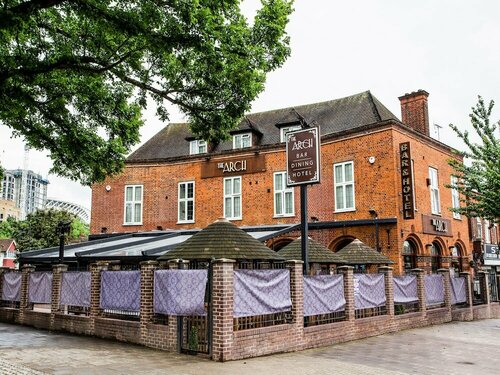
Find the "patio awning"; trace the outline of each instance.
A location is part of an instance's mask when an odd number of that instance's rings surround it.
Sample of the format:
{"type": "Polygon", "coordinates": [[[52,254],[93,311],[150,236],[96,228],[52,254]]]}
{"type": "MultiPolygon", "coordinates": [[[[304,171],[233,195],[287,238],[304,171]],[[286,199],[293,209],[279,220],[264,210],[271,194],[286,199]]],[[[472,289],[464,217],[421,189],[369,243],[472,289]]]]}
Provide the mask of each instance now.
{"type": "MultiPolygon", "coordinates": [[[[119,235],[65,246],[64,256],[65,262],[74,262],[89,263],[98,260],[118,260],[131,261],[154,260],[170,251],[176,246],[184,242],[200,231],[199,229],[188,230],[154,231],[119,235]]],[[[240,228],[258,241],[262,242],[295,229],[295,225],[268,225],[266,226],[249,226],[240,228]]],[[[58,263],[59,247],[52,247],[43,249],[23,252],[18,255],[19,261],[23,264],[58,263]]]]}

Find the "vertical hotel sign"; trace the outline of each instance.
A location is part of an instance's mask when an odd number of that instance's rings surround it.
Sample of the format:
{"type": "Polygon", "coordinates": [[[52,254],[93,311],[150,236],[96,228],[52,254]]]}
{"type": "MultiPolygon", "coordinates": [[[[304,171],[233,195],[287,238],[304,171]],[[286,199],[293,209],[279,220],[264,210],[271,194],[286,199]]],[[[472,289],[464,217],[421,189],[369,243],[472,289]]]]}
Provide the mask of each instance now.
{"type": "Polygon", "coordinates": [[[410,142],[405,142],[399,144],[400,157],[401,175],[402,187],[403,209],[403,219],[414,219],[414,193],[413,189],[411,157],[410,142]]]}
{"type": "Polygon", "coordinates": [[[312,127],[307,129],[290,132],[286,134],[287,179],[287,186],[312,184],[320,182],[320,165],[319,142],[318,128],[312,127]]]}

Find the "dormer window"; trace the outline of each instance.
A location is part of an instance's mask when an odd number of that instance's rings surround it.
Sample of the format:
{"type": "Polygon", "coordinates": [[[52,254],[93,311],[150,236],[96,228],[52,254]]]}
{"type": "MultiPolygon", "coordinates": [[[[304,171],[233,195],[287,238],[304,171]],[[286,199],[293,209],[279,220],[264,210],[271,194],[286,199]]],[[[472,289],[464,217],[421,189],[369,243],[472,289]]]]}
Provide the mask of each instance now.
{"type": "Polygon", "coordinates": [[[190,155],[193,155],[205,153],[207,152],[207,142],[203,140],[192,140],[194,141],[190,141],[190,155]]]}
{"type": "Polygon", "coordinates": [[[290,126],[280,127],[280,142],[285,142],[286,140],[286,134],[289,132],[302,129],[300,125],[294,125],[290,126]]]}
{"type": "Polygon", "coordinates": [[[242,134],[237,134],[233,135],[233,149],[237,149],[251,147],[252,145],[252,138],[251,133],[240,133],[242,134]]]}

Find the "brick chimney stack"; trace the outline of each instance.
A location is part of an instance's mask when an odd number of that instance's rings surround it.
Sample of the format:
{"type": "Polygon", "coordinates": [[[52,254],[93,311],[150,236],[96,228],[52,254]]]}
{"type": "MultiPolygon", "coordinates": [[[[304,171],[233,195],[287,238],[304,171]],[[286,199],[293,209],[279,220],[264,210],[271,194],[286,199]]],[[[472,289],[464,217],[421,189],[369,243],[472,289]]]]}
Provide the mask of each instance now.
{"type": "Polygon", "coordinates": [[[403,95],[399,98],[401,106],[402,120],[404,124],[417,131],[430,137],[428,106],[428,99],[429,93],[424,90],[418,90],[418,91],[403,95]]]}

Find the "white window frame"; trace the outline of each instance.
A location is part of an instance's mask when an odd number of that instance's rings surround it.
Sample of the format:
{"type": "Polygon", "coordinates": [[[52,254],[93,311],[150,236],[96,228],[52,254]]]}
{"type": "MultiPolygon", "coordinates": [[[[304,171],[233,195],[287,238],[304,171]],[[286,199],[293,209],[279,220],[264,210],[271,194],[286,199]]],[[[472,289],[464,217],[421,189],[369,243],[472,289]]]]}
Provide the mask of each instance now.
{"type": "Polygon", "coordinates": [[[480,217],[476,218],[476,239],[482,240],[483,236],[483,232],[482,228],[483,228],[482,222],[480,217]]]}
{"type": "Polygon", "coordinates": [[[144,186],[139,184],[134,185],[125,185],[124,192],[124,225],[142,225],[143,215],[143,206],[144,186]],[[133,221],[135,217],[135,206],[139,203],[140,205],[140,209],[141,215],[140,214],[141,221],[133,221]],[[127,222],[127,203],[132,205],[131,217],[132,221],[131,221],[127,222]],[[135,193],[137,188],[141,187],[141,196],[139,201],[135,201],[135,193]],[[132,201],[127,201],[127,188],[132,188],[132,201]]]}
{"type": "MultiPolygon", "coordinates": [[[[458,189],[456,187],[458,184],[458,177],[456,176],[451,176],[451,186],[452,204],[452,208],[460,208],[460,198],[458,189]]],[[[461,217],[460,213],[454,212],[453,213],[453,218],[456,219],[461,219],[461,217]]]]}
{"type": "Polygon", "coordinates": [[[195,181],[184,181],[178,183],[178,223],[195,223],[195,181]],[[188,210],[187,208],[188,202],[192,202],[193,208],[192,219],[187,219],[188,214],[188,210]],[[181,219],[181,202],[184,202],[186,205],[186,212],[185,210],[186,219],[181,219]],[[188,184],[192,184],[193,196],[191,197],[187,197],[188,189],[188,184]],[[181,198],[181,185],[185,185],[186,198],[181,198]]]}
{"type": "Polygon", "coordinates": [[[207,142],[204,140],[192,140],[194,141],[190,141],[190,155],[193,155],[207,153],[207,142]],[[200,151],[201,148],[205,147],[205,151],[200,151]]]}
{"type": "Polygon", "coordinates": [[[346,161],[348,162],[335,163],[333,166],[334,191],[334,212],[350,212],[356,210],[355,195],[355,188],[354,165],[354,161],[346,161]],[[353,191],[352,202],[353,203],[352,207],[346,207],[346,187],[352,184],[352,193],[353,191]],[[342,187],[344,207],[342,208],[337,208],[337,187],[342,187]],[[345,181],[345,165],[352,165],[352,181],[345,181]],[[335,171],[337,166],[341,166],[342,170],[342,176],[343,182],[336,182],[336,176],[335,171]]]}
{"type": "Polygon", "coordinates": [[[484,223],[484,243],[487,244],[491,244],[491,237],[490,224],[489,220],[486,220],[485,218],[484,223]]]}
{"type": "Polygon", "coordinates": [[[274,217],[291,217],[295,216],[294,195],[294,187],[286,187],[286,172],[276,172],[273,174],[274,196],[274,217]],[[286,208],[285,197],[289,194],[291,194],[291,212],[286,212],[286,208]],[[277,213],[277,196],[281,196],[281,213],[277,213]],[[276,177],[280,175],[282,189],[277,189],[276,184],[276,177]]]}
{"type": "Polygon", "coordinates": [[[439,188],[439,184],[438,169],[429,166],[430,191],[431,213],[435,215],[441,215],[440,193],[439,188]]]}
{"type": "Polygon", "coordinates": [[[298,130],[302,128],[301,125],[294,125],[290,126],[280,127],[280,142],[286,142],[286,137],[285,139],[286,133],[293,131],[298,130]]]}
{"type": "Polygon", "coordinates": [[[252,147],[252,137],[251,133],[239,133],[241,134],[237,134],[233,135],[233,149],[238,149],[252,147]],[[243,145],[246,140],[248,143],[247,145],[243,145]],[[239,139],[239,145],[237,145],[238,141],[239,139]]]}
{"type": "Polygon", "coordinates": [[[223,179],[223,215],[226,219],[231,220],[242,220],[242,180],[241,176],[236,176],[234,177],[228,177],[223,179]],[[231,216],[226,216],[226,199],[231,199],[231,216]],[[240,185],[240,189],[239,193],[234,193],[234,181],[239,179],[240,185]],[[235,216],[235,198],[239,198],[239,216],[235,216]],[[228,194],[226,191],[226,181],[231,181],[231,193],[228,194]]]}

